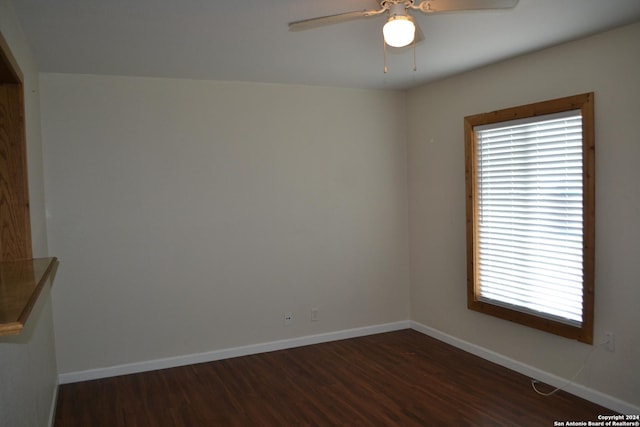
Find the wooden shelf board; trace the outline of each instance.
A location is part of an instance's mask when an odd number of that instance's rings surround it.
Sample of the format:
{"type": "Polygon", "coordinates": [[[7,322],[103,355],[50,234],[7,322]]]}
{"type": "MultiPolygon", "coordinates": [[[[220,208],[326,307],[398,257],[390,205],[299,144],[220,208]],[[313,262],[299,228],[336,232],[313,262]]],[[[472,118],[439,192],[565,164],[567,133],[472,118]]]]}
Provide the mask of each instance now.
{"type": "Polygon", "coordinates": [[[9,335],[17,335],[22,331],[37,300],[44,286],[48,283],[52,283],[59,263],[56,257],[4,262],[0,262],[0,336],[9,335]]]}

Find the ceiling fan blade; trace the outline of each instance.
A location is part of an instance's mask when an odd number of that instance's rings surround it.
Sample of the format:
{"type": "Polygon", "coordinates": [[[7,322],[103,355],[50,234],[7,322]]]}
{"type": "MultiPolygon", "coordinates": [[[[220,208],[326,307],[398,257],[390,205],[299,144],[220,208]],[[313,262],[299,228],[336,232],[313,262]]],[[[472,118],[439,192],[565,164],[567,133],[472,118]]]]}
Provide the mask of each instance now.
{"type": "Polygon", "coordinates": [[[292,22],[288,24],[289,28],[289,31],[302,31],[322,26],[334,24],[370,16],[375,16],[387,10],[383,8],[380,10],[366,10],[342,13],[297,21],[292,22]]]}
{"type": "Polygon", "coordinates": [[[425,13],[445,12],[469,10],[498,9],[507,9],[515,7],[518,3],[519,0],[424,0],[418,5],[413,7],[425,13]]]}

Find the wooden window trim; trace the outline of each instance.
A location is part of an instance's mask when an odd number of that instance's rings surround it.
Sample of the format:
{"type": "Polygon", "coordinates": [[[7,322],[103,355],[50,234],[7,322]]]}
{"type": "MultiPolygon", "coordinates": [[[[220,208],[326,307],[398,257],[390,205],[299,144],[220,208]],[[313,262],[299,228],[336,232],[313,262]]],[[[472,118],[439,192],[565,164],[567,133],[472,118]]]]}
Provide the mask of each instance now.
{"type": "Polygon", "coordinates": [[[4,37],[0,33],[0,262],[32,259],[32,250],[27,168],[23,75],[4,37]]]}
{"type": "Polygon", "coordinates": [[[594,93],[583,94],[515,107],[464,117],[465,147],[466,223],[467,245],[467,304],[470,309],[524,325],[590,344],[593,343],[594,309],[595,221],[595,148],[594,125],[594,93]],[[583,320],[581,326],[574,326],[549,319],[491,304],[478,299],[479,284],[478,259],[478,220],[476,170],[476,136],[474,130],[475,126],[556,113],[571,110],[580,110],[583,118],[583,214],[584,233],[583,242],[583,320]]]}

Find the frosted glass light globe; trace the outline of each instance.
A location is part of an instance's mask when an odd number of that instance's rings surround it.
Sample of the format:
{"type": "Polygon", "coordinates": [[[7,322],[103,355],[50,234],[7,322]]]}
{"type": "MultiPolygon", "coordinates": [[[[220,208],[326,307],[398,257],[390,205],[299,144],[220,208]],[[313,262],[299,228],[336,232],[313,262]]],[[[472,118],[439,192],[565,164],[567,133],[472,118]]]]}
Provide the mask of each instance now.
{"type": "Polygon", "coordinates": [[[391,47],[403,47],[408,45],[414,40],[415,34],[415,25],[411,17],[404,15],[397,15],[389,18],[389,19],[383,28],[384,41],[391,47]]]}

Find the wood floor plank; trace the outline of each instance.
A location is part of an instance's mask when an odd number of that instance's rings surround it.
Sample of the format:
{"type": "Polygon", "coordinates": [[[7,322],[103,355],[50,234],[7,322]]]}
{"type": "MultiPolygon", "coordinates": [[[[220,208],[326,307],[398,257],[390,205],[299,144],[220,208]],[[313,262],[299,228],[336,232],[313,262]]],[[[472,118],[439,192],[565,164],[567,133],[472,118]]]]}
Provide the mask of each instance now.
{"type": "Polygon", "coordinates": [[[554,421],[596,421],[599,414],[613,414],[609,410],[561,391],[550,397],[543,397],[533,392],[528,378],[412,330],[400,331],[170,369],[64,385],[59,388],[55,427],[91,426],[96,427],[289,426],[534,426],[553,426],[554,421]]]}

